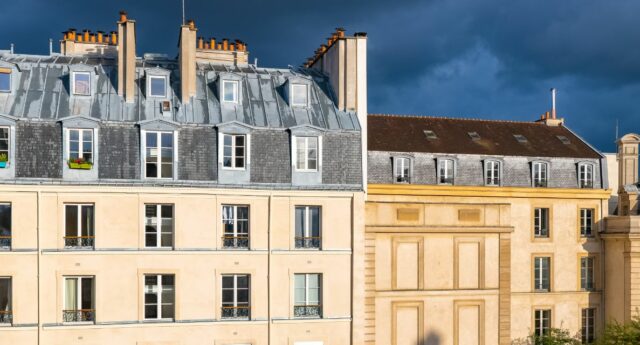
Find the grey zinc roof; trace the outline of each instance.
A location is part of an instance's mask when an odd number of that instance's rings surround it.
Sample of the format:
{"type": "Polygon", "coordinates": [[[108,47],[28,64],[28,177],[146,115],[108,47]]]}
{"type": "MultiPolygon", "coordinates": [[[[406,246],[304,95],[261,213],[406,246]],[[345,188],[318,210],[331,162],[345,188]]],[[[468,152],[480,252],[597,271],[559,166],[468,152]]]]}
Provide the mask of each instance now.
{"type": "Polygon", "coordinates": [[[54,120],[72,116],[82,115],[106,121],[137,122],[159,118],[167,119],[180,123],[213,125],[236,120],[251,126],[271,128],[286,128],[302,125],[310,125],[329,130],[360,130],[356,114],[338,110],[334,101],[335,97],[327,76],[315,71],[304,69],[285,69],[257,68],[251,65],[244,67],[198,63],[196,95],[191,104],[181,104],[180,99],[180,81],[177,61],[164,58],[137,59],[135,103],[126,103],[117,94],[117,68],[115,59],[89,57],[16,55],[0,53],[0,62],[15,64],[20,72],[14,83],[14,90],[10,93],[0,93],[0,113],[20,118],[54,120]],[[172,111],[168,114],[161,112],[161,100],[146,97],[144,91],[145,70],[156,67],[170,71],[170,85],[169,98],[172,102],[172,111]],[[70,70],[77,67],[92,68],[96,74],[95,88],[91,97],[70,96],[69,76],[70,70]],[[285,98],[285,86],[288,78],[302,78],[310,81],[310,106],[306,108],[291,108],[285,98]],[[221,73],[238,79],[241,84],[240,103],[236,106],[222,106],[217,92],[217,81],[221,73]]]}

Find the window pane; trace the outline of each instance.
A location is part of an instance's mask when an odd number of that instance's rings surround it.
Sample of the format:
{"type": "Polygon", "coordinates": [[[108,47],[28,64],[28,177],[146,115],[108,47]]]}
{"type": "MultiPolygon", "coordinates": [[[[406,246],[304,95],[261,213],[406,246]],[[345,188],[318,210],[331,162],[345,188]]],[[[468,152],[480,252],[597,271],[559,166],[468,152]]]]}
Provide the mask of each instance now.
{"type": "Polygon", "coordinates": [[[223,100],[229,102],[236,102],[237,98],[237,82],[229,81],[223,81],[223,100]]]}
{"type": "Polygon", "coordinates": [[[249,287],[249,276],[247,275],[240,275],[238,276],[237,277],[237,287],[240,288],[245,288],[245,289],[249,287]]]}
{"type": "Polygon", "coordinates": [[[82,231],[82,236],[93,236],[94,219],[93,214],[93,206],[82,206],[81,213],[82,211],[81,217],[82,225],[81,223],[82,231]]]}
{"type": "Polygon", "coordinates": [[[161,143],[163,148],[172,148],[173,146],[173,134],[171,133],[161,133],[161,138],[162,142],[161,143]]]}
{"type": "Polygon", "coordinates": [[[174,317],[174,305],[172,304],[165,305],[164,302],[161,308],[162,308],[162,318],[171,319],[175,318],[174,317]]]}
{"type": "Polygon", "coordinates": [[[292,103],[293,105],[297,105],[306,106],[308,103],[308,98],[307,85],[303,85],[296,84],[292,85],[292,97],[293,95],[292,103]]]}
{"type": "Polygon", "coordinates": [[[233,287],[234,281],[234,277],[232,276],[223,276],[222,279],[222,288],[225,289],[232,289],[233,287]]]}
{"type": "Polygon", "coordinates": [[[151,97],[152,96],[164,97],[166,94],[166,78],[162,77],[151,77],[150,80],[151,97]]]}
{"type": "Polygon", "coordinates": [[[81,294],[81,309],[93,309],[93,278],[81,278],[82,283],[81,288],[82,289],[81,294]]]}
{"type": "Polygon", "coordinates": [[[64,305],[65,303],[64,310],[78,310],[78,303],[77,278],[65,278],[65,298],[64,305]]]}
{"type": "Polygon", "coordinates": [[[78,236],[78,205],[65,205],[65,236],[78,236]]]}
{"type": "Polygon", "coordinates": [[[320,207],[310,207],[309,212],[310,210],[311,224],[310,235],[313,237],[319,237],[320,227],[320,207]]]}
{"type": "Polygon", "coordinates": [[[0,311],[9,311],[12,309],[11,304],[11,278],[0,278],[0,311]]]}
{"type": "Polygon", "coordinates": [[[9,73],[0,73],[0,91],[6,92],[11,91],[11,74],[9,73]]]}
{"type": "Polygon", "coordinates": [[[148,319],[156,319],[158,318],[157,311],[157,306],[156,304],[152,304],[150,305],[145,305],[145,318],[148,319]]]}
{"type": "Polygon", "coordinates": [[[80,95],[91,95],[90,74],[88,73],[75,73],[73,74],[74,78],[74,93],[80,95]]]}
{"type": "Polygon", "coordinates": [[[296,236],[299,237],[304,237],[304,232],[306,220],[305,219],[305,207],[296,207],[295,210],[295,226],[296,236]]]}
{"type": "Polygon", "coordinates": [[[157,177],[157,164],[155,163],[147,163],[146,166],[146,177],[157,177]]]}
{"type": "Polygon", "coordinates": [[[7,204],[0,204],[0,236],[10,236],[11,234],[11,206],[7,204]]]}
{"type": "Polygon", "coordinates": [[[157,133],[155,132],[147,132],[146,135],[146,144],[147,148],[152,147],[156,147],[158,146],[157,139],[157,133]]]}

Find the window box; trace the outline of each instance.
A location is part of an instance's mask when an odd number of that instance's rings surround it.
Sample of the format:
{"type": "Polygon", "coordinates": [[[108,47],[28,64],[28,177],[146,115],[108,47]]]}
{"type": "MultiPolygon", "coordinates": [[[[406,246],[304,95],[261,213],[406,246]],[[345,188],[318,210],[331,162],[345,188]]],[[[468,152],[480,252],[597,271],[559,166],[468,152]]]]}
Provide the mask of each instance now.
{"type": "Polygon", "coordinates": [[[85,160],[83,159],[71,159],[68,161],[68,165],[70,169],[91,170],[93,166],[93,163],[85,160]]]}
{"type": "MultiPolygon", "coordinates": [[[[7,168],[9,166],[9,162],[7,161],[0,161],[0,169],[7,168]]],[[[1,156],[0,158],[1,160],[1,156]]]]}

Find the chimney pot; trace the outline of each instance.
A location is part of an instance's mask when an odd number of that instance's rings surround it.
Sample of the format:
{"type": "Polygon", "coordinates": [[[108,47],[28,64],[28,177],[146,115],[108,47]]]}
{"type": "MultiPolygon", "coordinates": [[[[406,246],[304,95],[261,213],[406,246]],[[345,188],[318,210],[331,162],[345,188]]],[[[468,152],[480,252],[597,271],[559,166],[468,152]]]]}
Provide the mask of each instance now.
{"type": "Polygon", "coordinates": [[[97,34],[97,39],[98,43],[103,43],[104,41],[104,32],[102,31],[98,31],[97,34]]]}
{"type": "Polygon", "coordinates": [[[336,33],[339,38],[343,38],[345,35],[345,29],[340,27],[341,28],[336,28],[336,33]]]}
{"type": "Polygon", "coordinates": [[[111,37],[110,42],[112,45],[116,45],[117,43],[117,32],[113,31],[111,31],[111,37]]]}
{"type": "Polygon", "coordinates": [[[188,24],[190,30],[195,30],[195,21],[193,19],[189,19],[191,20],[188,20],[187,24],[188,24]]]}
{"type": "Polygon", "coordinates": [[[226,50],[225,51],[229,49],[228,45],[228,41],[230,41],[226,38],[224,38],[222,44],[222,50],[226,50]]]}
{"type": "Polygon", "coordinates": [[[232,43],[229,45],[229,50],[231,51],[235,51],[235,45],[236,44],[232,43]]]}
{"type": "Polygon", "coordinates": [[[204,38],[199,36],[197,45],[198,49],[203,49],[204,47],[204,38]]]}
{"type": "Polygon", "coordinates": [[[123,10],[122,9],[119,13],[120,17],[120,22],[124,22],[127,21],[127,12],[123,10]]]}
{"type": "Polygon", "coordinates": [[[210,38],[210,49],[216,49],[216,39],[214,38],[210,38]]]}
{"type": "Polygon", "coordinates": [[[65,31],[61,33],[63,33],[63,40],[67,41],[66,40],[68,39],[68,33],[69,32],[65,31]]]}

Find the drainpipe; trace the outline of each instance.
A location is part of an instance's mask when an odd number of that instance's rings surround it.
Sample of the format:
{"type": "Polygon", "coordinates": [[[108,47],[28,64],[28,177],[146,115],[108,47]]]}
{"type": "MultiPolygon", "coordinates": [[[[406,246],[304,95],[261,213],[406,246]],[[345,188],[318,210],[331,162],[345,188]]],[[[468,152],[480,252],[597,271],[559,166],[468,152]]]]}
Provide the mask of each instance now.
{"type": "Polygon", "coordinates": [[[37,344],[40,345],[41,341],[42,322],[41,321],[41,296],[40,292],[41,278],[40,272],[41,262],[41,240],[40,231],[41,217],[40,213],[41,197],[41,190],[37,190],[37,217],[36,221],[37,247],[37,303],[37,321],[38,325],[37,340],[37,344]]]}
{"type": "Polygon", "coordinates": [[[268,260],[267,285],[268,303],[267,307],[268,327],[268,335],[267,344],[271,344],[271,329],[272,325],[271,306],[272,302],[271,291],[271,250],[272,252],[271,244],[271,240],[272,230],[271,232],[272,225],[271,221],[272,203],[273,194],[270,194],[268,204],[268,226],[267,230],[268,234],[268,260]]]}

